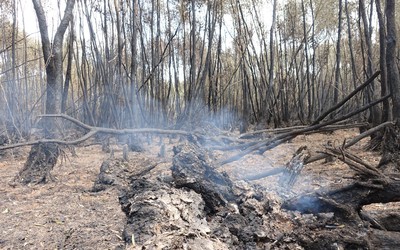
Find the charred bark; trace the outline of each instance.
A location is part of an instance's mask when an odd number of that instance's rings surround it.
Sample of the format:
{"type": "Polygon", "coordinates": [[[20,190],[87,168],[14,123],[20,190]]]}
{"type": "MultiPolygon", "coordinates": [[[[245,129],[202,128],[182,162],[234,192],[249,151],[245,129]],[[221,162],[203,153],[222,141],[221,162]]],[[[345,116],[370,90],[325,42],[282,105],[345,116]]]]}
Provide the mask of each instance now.
{"type": "Polygon", "coordinates": [[[219,210],[220,207],[223,207],[236,198],[233,193],[232,186],[233,184],[226,174],[221,174],[211,167],[211,161],[205,151],[199,147],[193,144],[184,144],[173,148],[174,150],[173,166],[171,169],[175,184],[179,188],[185,187],[195,191],[197,193],[201,194],[206,203],[206,207],[209,211],[214,213],[219,210]]]}
{"type": "MultiPolygon", "coordinates": [[[[351,247],[372,249],[381,248],[382,242],[389,249],[400,242],[397,238],[400,234],[387,231],[390,229],[398,231],[398,227],[389,227],[386,221],[390,218],[393,222],[399,219],[398,213],[388,217],[378,218],[372,217],[363,211],[363,206],[371,204],[379,203],[400,202],[400,183],[399,174],[391,168],[376,168],[364,162],[359,158],[343,149],[328,148],[326,154],[332,155],[346,163],[352,169],[356,172],[355,178],[359,179],[353,183],[343,187],[318,190],[314,193],[302,195],[288,200],[283,203],[282,208],[317,215],[321,213],[334,213],[333,221],[336,223],[331,227],[336,230],[335,234],[330,234],[327,230],[318,232],[319,236],[317,237],[319,242],[336,242],[346,249],[351,247]],[[362,234],[369,234],[369,239],[357,240],[353,237],[348,237],[348,235],[359,235],[362,234]],[[368,229],[368,225],[379,229],[381,230],[374,230],[368,229]],[[346,230],[347,234],[343,234],[346,230]]],[[[312,241],[308,241],[303,244],[307,244],[309,248],[317,249],[312,241]]],[[[318,248],[324,247],[318,243],[318,248]]]]}
{"type": "Polygon", "coordinates": [[[279,208],[274,196],[266,192],[259,186],[252,186],[244,182],[233,182],[227,175],[216,172],[208,152],[197,145],[191,143],[181,145],[174,149],[175,154],[171,170],[172,176],[172,182],[164,182],[158,178],[154,181],[147,180],[140,178],[132,178],[129,185],[120,197],[120,204],[127,217],[124,235],[125,241],[138,247],[151,248],[162,245],[168,246],[169,249],[180,249],[184,248],[197,249],[253,249],[278,248],[283,245],[290,246],[294,249],[299,246],[290,235],[291,225],[290,217],[285,217],[278,213],[279,208]]]}
{"type": "MultiPolygon", "coordinates": [[[[65,11],[52,42],[50,41],[45,13],[41,1],[37,0],[32,0],[38,21],[42,43],[42,48],[44,59],[46,66],[47,85],[46,92],[46,113],[51,114],[58,113],[59,107],[58,105],[63,75],[62,56],[63,40],[65,32],[73,15],[73,11],[75,0],[67,0],[65,11]]],[[[32,183],[36,184],[41,183],[46,183],[51,177],[50,173],[57,161],[59,153],[58,143],[50,143],[44,144],[40,143],[33,146],[24,167],[16,178],[24,184],[32,183]]],[[[46,138],[55,138],[55,123],[50,120],[44,121],[42,123],[46,138]]]]}
{"type": "Polygon", "coordinates": [[[385,128],[383,137],[382,146],[382,150],[383,154],[379,164],[378,166],[381,168],[390,168],[393,170],[397,171],[399,170],[400,162],[400,125],[398,121],[396,124],[392,124],[389,126],[385,128]]]}
{"type": "Polygon", "coordinates": [[[56,164],[60,151],[58,145],[53,143],[49,143],[41,144],[40,143],[33,146],[32,147],[27,160],[24,166],[15,178],[14,181],[17,181],[23,184],[45,184],[53,179],[50,173],[56,164]]]}

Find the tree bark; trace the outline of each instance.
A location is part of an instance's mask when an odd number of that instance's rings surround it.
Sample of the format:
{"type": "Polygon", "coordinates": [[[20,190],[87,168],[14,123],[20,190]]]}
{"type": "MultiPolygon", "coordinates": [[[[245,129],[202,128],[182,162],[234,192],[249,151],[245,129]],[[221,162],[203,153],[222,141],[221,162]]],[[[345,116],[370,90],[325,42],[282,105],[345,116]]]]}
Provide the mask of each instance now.
{"type": "MultiPolygon", "coordinates": [[[[72,17],[72,11],[76,0],[68,0],[64,14],[59,26],[57,29],[52,44],[50,41],[45,13],[40,0],[32,0],[38,21],[42,42],[42,47],[46,69],[47,82],[46,97],[46,114],[52,114],[57,113],[60,109],[59,102],[59,98],[61,94],[62,77],[63,73],[62,60],[63,38],[66,30],[72,17]]],[[[48,143],[37,143],[32,147],[24,167],[14,179],[24,184],[35,183],[33,184],[44,183],[52,179],[50,173],[57,162],[59,154],[58,144],[48,143]]],[[[55,125],[53,121],[47,120],[42,123],[46,138],[55,138],[55,125]]]]}
{"type": "Polygon", "coordinates": [[[338,20],[339,18],[338,27],[338,35],[336,47],[336,59],[335,78],[334,98],[334,103],[338,103],[337,102],[339,98],[339,93],[340,75],[340,71],[341,53],[341,49],[340,51],[341,46],[340,43],[341,43],[342,23],[342,0],[339,0],[339,9],[338,20]]]}
{"type": "Polygon", "coordinates": [[[397,46],[396,22],[395,15],[395,0],[386,0],[386,8],[385,13],[386,11],[387,31],[387,40],[386,38],[387,44],[386,58],[387,74],[387,80],[391,90],[393,107],[393,117],[396,121],[400,119],[400,86],[399,71],[396,64],[397,46]]]}
{"type": "Polygon", "coordinates": [[[32,0],[38,21],[42,43],[42,49],[44,57],[44,61],[46,66],[47,84],[46,95],[47,93],[46,102],[46,114],[52,114],[59,113],[60,108],[59,105],[59,97],[61,92],[62,76],[63,74],[62,69],[62,59],[63,39],[66,30],[72,17],[72,12],[75,4],[75,0],[68,0],[66,6],[64,14],[60,24],[57,29],[52,42],[50,42],[47,23],[44,9],[40,0],[32,0]]]}
{"type": "MultiPolygon", "coordinates": [[[[385,23],[383,15],[381,8],[381,1],[379,0],[375,0],[377,10],[377,14],[379,23],[379,41],[380,55],[379,59],[381,75],[380,77],[381,79],[380,87],[381,85],[381,96],[383,96],[387,95],[388,91],[387,80],[387,76],[386,53],[386,40],[385,23]]],[[[383,107],[382,122],[385,122],[389,120],[389,115],[390,109],[389,104],[389,100],[385,100],[383,103],[383,107]]]]}

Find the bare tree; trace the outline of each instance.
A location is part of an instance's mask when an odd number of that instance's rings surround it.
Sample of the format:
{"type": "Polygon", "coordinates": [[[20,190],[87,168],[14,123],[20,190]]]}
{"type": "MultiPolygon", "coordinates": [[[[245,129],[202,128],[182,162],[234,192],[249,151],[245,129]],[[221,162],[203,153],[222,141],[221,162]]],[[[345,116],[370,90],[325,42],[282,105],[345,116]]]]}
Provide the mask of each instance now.
{"type": "MultiPolygon", "coordinates": [[[[64,34],[72,17],[72,11],[76,0],[68,0],[66,6],[65,12],[63,17],[51,43],[50,41],[48,27],[44,10],[40,0],[32,0],[37,16],[42,42],[42,47],[46,69],[47,82],[46,113],[51,114],[59,113],[60,108],[59,103],[59,97],[61,94],[61,88],[63,71],[62,56],[64,34]]],[[[27,160],[24,166],[15,179],[25,184],[32,183],[44,183],[51,179],[50,172],[56,164],[59,154],[58,144],[48,143],[33,145],[27,160]]],[[[44,122],[45,136],[51,138],[55,136],[54,123],[50,121],[44,122]]]]}
{"type": "Polygon", "coordinates": [[[68,0],[66,6],[63,18],[61,20],[60,24],[57,29],[54,37],[52,41],[50,40],[47,21],[44,9],[40,0],[32,0],[35,10],[39,25],[40,33],[42,41],[42,49],[44,57],[44,61],[46,66],[47,86],[46,95],[47,93],[46,102],[46,113],[51,114],[59,113],[60,108],[59,103],[59,98],[61,91],[61,87],[63,76],[62,58],[63,54],[62,54],[64,35],[67,28],[73,15],[73,8],[76,0],[68,0]]]}
{"type": "Polygon", "coordinates": [[[397,41],[395,11],[395,0],[386,0],[386,12],[387,42],[386,60],[387,70],[387,78],[390,88],[392,96],[393,108],[393,118],[398,121],[400,121],[400,85],[399,70],[397,66],[396,60],[397,50],[397,41]]]}
{"type": "MultiPolygon", "coordinates": [[[[381,75],[381,84],[380,82],[381,90],[381,96],[384,96],[388,94],[387,77],[386,53],[386,35],[385,22],[381,8],[381,1],[379,0],[375,0],[378,19],[379,25],[379,41],[380,55],[379,59],[381,75]]],[[[389,120],[390,113],[389,100],[385,100],[384,102],[383,100],[383,105],[382,122],[385,122],[389,120]]]]}
{"type": "Polygon", "coordinates": [[[334,103],[337,103],[339,98],[339,93],[340,75],[341,55],[341,43],[342,23],[342,0],[339,0],[339,9],[338,20],[339,18],[338,25],[337,35],[338,37],[336,43],[336,61],[335,76],[335,80],[334,99],[334,103]]]}
{"type": "Polygon", "coordinates": [[[379,164],[380,167],[386,169],[389,165],[389,169],[395,169],[392,171],[398,171],[400,164],[400,158],[399,154],[400,150],[400,142],[399,138],[400,124],[400,84],[399,69],[396,62],[397,49],[396,44],[397,35],[395,13],[395,0],[386,0],[386,6],[385,10],[386,16],[386,27],[387,31],[386,50],[387,81],[389,86],[392,100],[392,107],[393,117],[395,124],[385,129],[382,142],[382,148],[383,154],[379,164]]]}
{"type": "MultiPolygon", "coordinates": [[[[366,44],[367,48],[367,66],[365,74],[369,77],[373,74],[373,58],[371,30],[372,28],[371,24],[366,15],[366,9],[364,0],[359,0],[359,9],[361,18],[363,22],[363,30],[366,44]]],[[[380,118],[381,114],[376,106],[375,107],[371,107],[369,115],[369,122],[375,125],[379,124],[381,120],[380,118]]],[[[367,103],[371,102],[374,98],[374,94],[375,86],[373,82],[366,90],[366,101],[367,103]]],[[[371,8],[372,11],[372,5],[371,8]]]]}

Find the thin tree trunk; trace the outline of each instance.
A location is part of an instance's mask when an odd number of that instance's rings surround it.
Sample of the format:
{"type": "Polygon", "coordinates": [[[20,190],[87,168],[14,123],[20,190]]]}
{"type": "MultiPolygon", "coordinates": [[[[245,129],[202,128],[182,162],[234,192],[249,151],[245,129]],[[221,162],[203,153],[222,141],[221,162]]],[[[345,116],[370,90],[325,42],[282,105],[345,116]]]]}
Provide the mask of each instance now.
{"type": "MultiPolygon", "coordinates": [[[[364,27],[364,33],[365,41],[367,48],[367,77],[370,77],[373,73],[373,63],[372,59],[373,59],[372,45],[370,29],[371,24],[368,21],[366,16],[364,0],[359,0],[359,8],[364,27]]],[[[379,124],[381,120],[379,116],[380,114],[378,110],[378,107],[371,107],[369,117],[369,122],[370,122],[375,126],[379,124]]],[[[372,83],[369,88],[366,89],[366,98],[368,103],[372,101],[374,98],[374,92],[375,88],[374,83],[372,83]]]]}
{"type": "Polygon", "coordinates": [[[66,75],[63,90],[61,104],[61,113],[65,113],[66,109],[67,102],[69,89],[70,85],[71,77],[72,64],[73,52],[73,47],[74,37],[73,24],[71,24],[70,39],[69,37],[68,52],[67,64],[66,75]]]}
{"type": "Polygon", "coordinates": [[[395,8],[396,0],[386,0],[386,11],[387,37],[386,42],[387,40],[386,62],[387,68],[387,77],[388,83],[390,87],[392,97],[393,109],[393,118],[398,121],[400,120],[400,82],[399,71],[396,63],[397,47],[397,42],[395,8]]]}
{"type": "Polygon", "coordinates": [[[337,35],[338,35],[336,47],[336,59],[335,78],[334,98],[334,103],[337,103],[339,98],[339,92],[340,78],[340,74],[341,54],[341,43],[342,23],[342,0],[339,0],[339,9],[338,20],[339,18],[338,24],[338,28],[337,35]]]}
{"type": "Polygon", "coordinates": [[[32,0],[38,21],[42,43],[42,47],[46,68],[47,82],[46,113],[50,114],[59,113],[60,108],[58,102],[61,91],[62,77],[63,73],[62,62],[62,51],[64,34],[72,17],[72,13],[75,2],[75,0],[68,0],[66,6],[65,12],[60,24],[57,29],[52,44],[50,41],[45,13],[40,0],[32,0]]]}
{"type": "Polygon", "coordinates": [[[307,116],[308,120],[311,120],[312,114],[312,100],[311,96],[312,92],[311,93],[310,73],[309,61],[308,46],[308,41],[306,23],[306,12],[305,7],[304,0],[302,0],[301,2],[302,12],[303,26],[304,54],[306,62],[306,78],[307,94],[308,112],[307,116]]]}
{"type": "MultiPolygon", "coordinates": [[[[375,0],[376,6],[379,25],[379,41],[380,55],[379,59],[381,75],[381,84],[380,82],[381,90],[381,96],[384,96],[388,94],[387,81],[387,76],[386,53],[386,38],[385,23],[383,15],[381,8],[381,4],[380,0],[375,0]]],[[[382,118],[381,122],[385,122],[389,120],[389,113],[390,109],[389,104],[389,100],[385,100],[383,103],[383,111],[382,118]]]]}
{"type": "MultiPolygon", "coordinates": [[[[351,31],[351,27],[350,16],[348,8],[348,0],[345,0],[345,7],[347,23],[348,43],[350,54],[351,67],[352,75],[352,81],[355,89],[357,86],[357,73],[355,60],[353,48],[353,40],[351,31]]],[[[356,106],[359,107],[360,105],[360,99],[358,98],[356,98],[356,106]]]]}

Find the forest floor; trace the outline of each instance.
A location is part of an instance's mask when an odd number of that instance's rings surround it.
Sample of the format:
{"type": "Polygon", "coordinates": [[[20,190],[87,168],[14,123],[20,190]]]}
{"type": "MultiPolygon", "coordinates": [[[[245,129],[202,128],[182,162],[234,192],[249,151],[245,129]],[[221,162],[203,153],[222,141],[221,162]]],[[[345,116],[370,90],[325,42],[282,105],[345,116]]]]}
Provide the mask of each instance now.
{"type": "MultiPolygon", "coordinates": [[[[29,148],[15,150],[0,157],[0,249],[125,249],[122,233],[126,219],[118,200],[119,191],[114,187],[98,192],[92,192],[92,188],[100,169],[102,162],[111,156],[101,151],[101,145],[92,145],[76,148],[77,156],[73,156],[66,150],[66,157],[59,161],[52,173],[54,181],[44,185],[25,186],[13,183],[14,178],[25,163],[29,148]]],[[[240,160],[226,165],[219,170],[226,171],[233,180],[239,179],[243,176],[281,166],[290,160],[294,152],[301,146],[306,145],[314,155],[316,151],[323,149],[328,140],[332,141],[334,145],[340,146],[345,138],[352,138],[358,134],[357,129],[350,129],[323,134],[301,135],[291,141],[266,152],[262,155],[254,154],[247,155],[240,160]]],[[[290,192],[289,196],[300,193],[317,189],[324,186],[341,185],[351,180],[354,173],[347,165],[337,160],[326,163],[322,160],[305,166],[297,181],[290,192]]],[[[134,152],[129,153],[130,164],[136,166],[138,170],[145,168],[153,163],[159,163],[151,172],[151,176],[159,176],[168,172],[173,154],[172,147],[178,144],[178,139],[171,140],[164,138],[166,153],[164,157],[159,156],[160,148],[159,139],[155,138],[151,144],[144,144],[145,151],[140,153],[134,152]]],[[[380,155],[376,152],[370,152],[365,150],[368,138],[351,147],[350,151],[372,165],[378,165],[380,155]]],[[[265,187],[272,192],[280,192],[276,188],[278,175],[252,182],[265,187]]],[[[213,151],[215,159],[225,158],[238,152],[213,151]]],[[[113,145],[116,159],[122,156],[122,146],[113,145]]]]}

